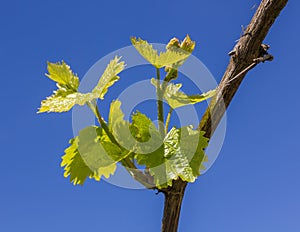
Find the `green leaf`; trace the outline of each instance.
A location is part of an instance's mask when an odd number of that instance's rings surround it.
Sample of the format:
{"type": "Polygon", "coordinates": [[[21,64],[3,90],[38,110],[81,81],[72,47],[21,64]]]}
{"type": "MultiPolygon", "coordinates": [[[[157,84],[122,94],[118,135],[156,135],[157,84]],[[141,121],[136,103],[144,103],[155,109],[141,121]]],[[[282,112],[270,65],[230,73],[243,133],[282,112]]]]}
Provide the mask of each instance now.
{"type": "Polygon", "coordinates": [[[129,153],[111,142],[108,137],[101,128],[94,126],[90,126],[79,132],[79,135],[70,141],[71,146],[65,150],[65,154],[62,158],[61,166],[65,166],[64,170],[65,170],[64,176],[66,177],[70,176],[70,181],[74,183],[74,185],[78,184],[82,185],[85,181],[87,177],[93,178],[98,181],[100,180],[102,176],[108,177],[113,174],[116,169],[116,163],[120,161],[129,155],[129,153]]]}
{"type": "Polygon", "coordinates": [[[79,84],[79,80],[76,74],[74,74],[68,65],[63,61],[60,63],[61,62],[56,63],[52,63],[48,62],[48,68],[47,66],[48,72],[50,74],[46,74],[47,78],[48,77],[62,86],[66,86],[67,89],[72,89],[74,93],[75,92],[77,91],[79,84]]]}
{"type": "Polygon", "coordinates": [[[119,62],[121,58],[115,57],[107,66],[105,70],[98,83],[91,93],[82,93],[78,92],[78,88],[79,82],[78,77],[74,75],[70,69],[70,67],[63,62],[62,64],[57,63],[57,64],[48,63],[48,68],[49,74],[46,75],[51,79],[57,82],[58,89],[49,97],[41,102],[41,106],[38,113],[47,112],[63,112],[68,111],[76,104],[81,105],[85,105],[86,103],[98,98],[103,99],[109,87],[113,85],[119,78],[117,75],[125,68],[124,62],[119,62]]]}
{"type": "Polygon", "coordinates": [[[122,71],[123,71],[125,67],[125,63],[124,62],[120,62],[121,57],[115,57],[114,59],[110,61],[99,81],[96,87],[93,89],[92,94],[94,98],[97,98],[104,99],[104,96],[107,92],[109,87],[113,85],[119,78],[118,74],[122,71]]]}
{"type": "Polygon", "coordinates": [[[203,168],[203,162],[207,161],[207,157],[205,156],[204,151],[208,144],[208,140],[203,136],[204,132],[200,132],[196,130],[193,130],[191,126],[187,126],[180,129],[172,128],[166,136],[161,147],[153,152],[148,154],[137,154],[136,156],[137,162],[141,165],[146,165],[150,173],[154,178],[155,183],[158,188],[164,188],[172,185],[172,181],[179,178],[188,182],[194,182],[196,178],[200,175],[200,168],[203,168]]]}
{"type": "Polygon", "coordinates": [[[79,140],[78,145],[78,149],[82,157],[85,162],[92,170],[96,170],[100,167],[105,167],[117,162],[123,159],[125,154],[124,155],[122,150],[115,144],[111,142],[106,138],[108,137],[102,130],[102,129],[96,126],[89,126],[79,132],[78,138],[79,140]]]}
{"type": "MultiPolygon", "coordinates": [[[[177,128],[172,128],[166,136],[164,140],[164,155],[165,159],[163,165],[150,169],[150,172],[154,177],[158,186],[165,187],[172,184],[172,180],[180,178],[185,181],[194,182],[195,178],[196,178],[193,174],[192,168],[190,167],[189,162],[191,158],[191,154],[184,152],[181,148],[183,141],[180,141],[180,130],[176,129],[177,128]],[[157,175],[160,178],[156,178],[157,175]]],[[[193,145],[192,143],[188,145],[193,145]]],[[[197,150],[195,148],[194,152],[197,150]]],[[[183,144],[186,145],[188,144],[183,144]]]]}
{"type": "Polygon", "coordinates": [[[163,140],[161,137],[161,135],[154,124],[153,123],[147,116],[139,112],[137,112],[132,115],[132,123],[130,126],[130,130],[136,142],[135,147],[135,151],[136,153],[145,154],[151,153],[158,149],[163,144],[163,140]]]}
{"type": "Polygon", "coordinates": [[[117,100],[112,102],[110,106],[109,119],[109,128],[113,135],[120,145],[130,151],[134,149],[136,141],[135,140],[132,136],[131,132],[130,131],[130,124],[129,122],[124,120],[124,115],[120,107],[121,107],[121,102],[117,100]]]}
{"type": "Polygon", "coordinates": [[[64,112],[68,111],[76,104],[83,105],[91,99],[94,99],[92,98],[90,93],[86,94],[84,94],[76,92],[65,95],[60,95],[62,89],[58,89],[58,90],[54,92],[54,94],[50,96],[45,100],[41,101],[41,106],[38,112],[38,113],[47,112],[64,112]]]}
{"type": "Polygon", "coordinates": [[[144,142],[148,141],[151,137],[149,130],[149,127],[152,123],[152,121],[145,115],[139,112],[136,112],[136,113],[132,115],[132,118],[131,131],[135,138],[137,140],[140,142],[144,142]]]}
{"type": "Polygon", "coordinates": [[[109,117],[108,125],[109,123],[109,129],[112,129],[118,123],[122,121],[124,121],[124,115],[121,109],[121,102],[118,100],[116,100],[112,102],[110,106],[109,117]]]}
{"type": "Polygon", "coordinates": [[[204,136],[205,132],[203,131],[194,130],[193,131],[192,126],[190,126],[182,128],[181,133],[181,141],[180,145],[182,153],[186,154],[188,158],[190,167],[191,167],[193,172],[193,176],[196,177],[200,175],[200,171],[205,169],[204,162],[208,162],[208,157],[206,156],[204,151],[208,145],[209,139],[205,137],[204,136]]]}
{"type": "Polygon", "coordinates": [[[136,140],[136,153],[135,158],[138,164],[143,165],[147,167],[155,167],[161,165],[164,161],[164,151],[163,140],[159,132],[155,126],[149,118],[143,114],[138,112],[134,114],[133,113],[132,118],[131,131],[136,140]]]}
{"type": "Polygon", "coordinates": [[[115,138],[122,147],[129,151],[136,152],[148,153],[153,151],[153,149],[157,148],[161,145],[162,141],[161,137],[155,126],[152,121],[143,114],[139,112],[132,115],[132,124],[124,120],[124,115],[121,109],[121,102],[117,100],[111,103],[109,115],[109,128],[115,138]]]}
{"type": "Polygon", "coordinates": [[[64,176],[65,177],[71,176],[70,177],[70,181],[74,183],[74,185],[79,184],[83,184],[86,178],[93,175],[91,171],[86,165],[82,159],[79,153],[77,147],[78,139],[77,137],[69,141],[71,145],[65,150],[65,154],[62,158],[62,160],[61,167],[65,166],[64,171],[65,169],[64,176]]]}
{"type": "MultiPolygon", "coordinates": [[[[178,84],[168,83],[168,84],[165,90],[163,97],[173,109],[184,106],[201,102],[210,98],[214,96],[216,92],[216,90],[212,90],[202,94],[192,95],[187,95],[179,89],[182,87],[182,84],[178,84]]],[[[157,87],[157,84],[156,84],[158,80],[157,80],[153,78],[152,77],[151,82],[153,86],[157,87]]]]}
{"type": "MultiPolygon", "coordinates": [[[[64,167],[65,172],[64,173],[64,177],[66,177],[70,176],[70,181],[75,185],[79,184],[83,185],[87,177],[92,178],[93,178],[98,181],[100,180],[101,176],[102,175],[97,175],[97,173],[91,170],[86,164],[82,158],[78,150],[78,137],[76,137],[70,141],[71,144],[72,145],[65,150],[65,154],[62,158],[62,161],[61,166],[64,167]]],[[[113,174],[115,170],[115,169],[109,174],[113,174]]],[[[107,171],[103,174],[108,175],[107,171]]]]}
{"type": "Polygon", "coordinates": [[[167,66],[180,61],[186,59],[191,53],[184,50],[180,48],[175,47],[171,49],[169,49],[165,52],[161,52],[158,55],[158,51],[152,47],[153,46],[146,41],[141,39],[142,38],[131,37],[131,41],[133,45],[140,54],[148,61],[154,66],[157,68],[161,68],[165,66],[167,66]]]}
{"type": "Polygon", "coordinates": [[[73,73],[69,66],[65,62],[59,63],[52,63],[48,62],[48,72],[50,73],[45,75],[57,83],[58,90],[54,91],[54,94],[41,102],[41,106],[38,113],[45,112],[60,112],[67,111],[71,109],[75,103],[77,96],[77,92],[79,84],[79,80],[77,76],[73,73]]]}
{"type": "Polygon", "coordinates": [[[148,142],[151,137],[150,129],[152,131],[157,131],[155,126],[149,118],[145,115],[137,111],[137,112],[132,115],[132,118],[131,131],[135,138],[140,142],[148,142]]]}
{"type": "Polygon", "coordinates": [[[150,174],[154,177],[156,187],[161,187],[161,188],[165,187],[168,182],[170,178],[167,178],[167,174],[168,174],[165,169],[165,164],[166,160],[164,156],[164,144],[162,144],[159,148],[149,153],[136,153],[135,158],[138,164],[141,165],[145,165],[149,170],[150,174]]]}
{"type": "Polygon", "coordinates": [[[142,159],[143,154],[147,155],[153,152],[157,149],[162,145],[163,141],[159,132],[155,126],[149,118],[143,114],[139,112],[134,113],[132,116],[132,122],[131,124],[127,121],[124,120],[124,115],[121,109],[121,102],[117,100],[111,103],[109,117],[109,128],[112,133],[120,145],[129,151],[140,154],[139,159],[142,159]]]}

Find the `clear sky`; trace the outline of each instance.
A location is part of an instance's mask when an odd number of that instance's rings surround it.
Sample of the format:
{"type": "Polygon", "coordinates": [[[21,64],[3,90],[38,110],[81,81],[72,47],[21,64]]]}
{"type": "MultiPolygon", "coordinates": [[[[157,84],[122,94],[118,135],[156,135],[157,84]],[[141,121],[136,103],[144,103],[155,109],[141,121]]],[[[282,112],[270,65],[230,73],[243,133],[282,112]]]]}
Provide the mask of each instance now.
{"type": "MultiPolygon", "coordinates": [[[[27,231],[33,232],[64,231],[109,231],[113,232],[124,231],[151,232],[160,230],[163,204],[163,195],[147,190],[128,190],[103,182],[87,181],[84,186],[74,186],[64,177],[60,163],[63,152],[72,136],[72,113],[54,114],[36,114],[40,101],[50,94],[56,86],[44,76],[47,61],[55,62],[64,59],[81,78],[98,59],[109,53],[130,44],[129,36],[140,36],[151,42],[165,43],[174,36],[182,38],[188,33],[197,43],[194,53],[209,69],[219,82],[230,58],[227,54],[241,34],[241,25],[246,26],[254,13],[259,0],[199,1],[94,1],[58,1],[14,0],[2,2],[0,10],[0,33],[1,107],[0,140],[1,144],[0,231],[10,232],[27,231]]],[[[300,117],[299,41],[300,1],[291,1],[274,24],[265,42],[271,45],[270,51],[275,57],[273,62],[261,64],[249,73],[237,93],[228,111],[226,139],[219,157],[210,170],[187,188],[182,209],[179,231],[239,232],[268,231],[276,232],[291,231],[300,231],[300,149],[299,145],[300,117]]],[[[121,80],[111,91],[126,87],[126,81],[121,80]]],[[[142,68],[137,74],[144,75],[142,68]]]]}

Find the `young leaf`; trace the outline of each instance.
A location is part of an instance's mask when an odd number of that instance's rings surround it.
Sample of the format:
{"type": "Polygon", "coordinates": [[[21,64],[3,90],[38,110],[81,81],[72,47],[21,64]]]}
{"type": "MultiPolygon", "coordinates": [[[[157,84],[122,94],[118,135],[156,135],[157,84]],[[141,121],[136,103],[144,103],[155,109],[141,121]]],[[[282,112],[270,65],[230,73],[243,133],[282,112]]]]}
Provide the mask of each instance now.
{"type": "Polygon", "coordinates": [[[181,152],[179,144],[180,132],[177,128],[172,128],[166,136],[164,140],[164,158],[162,164],[158,166],[153,167],[149,169],[150,174],[154,176],[155,184],[160,188],[164,188],[172,185],[172,180],[178,179],[179,176],[183,181],[193,182],[195,179],[191,168],[189,165],[189,160],[187,155],[181,152]]]}
{"type": "Polygon", "coordinates": [[[61,62],[63,63],[52,63],[48,62],[48,68],[47,66],[48,72],[50,74],[46,74],[47,78],[48,77],[59,84],[65,86],[69,89],[73,90],[73,92],[76,92],[78,88],[79,84],[79,80],[76,74],[74,74],[68,65],[63,61],[61,62]]]}
{"type": "Polygon", "coordinates": [[[190,182],[194,182],[196,178],[200,175],[200,167],[203,167],[203,162],[207,160],[204,151],[208,144],[208,140],[203,137],[203,133],[196,130],[192,130],[191,126],[178,129],[172,128],[166,136],[161,147],[155,151],[149,154],[137,154],[136,157],[138,163],[149,168],[150,173],[154,178],[155,183],[158,188],[164,188],[172,185],[172,180],[180,178],[185,181],[190,182]]]}
{"type": "Polygon", "coordinates": [[[173,180],[179,177],[185,181],[192,182],[196,179],[193,175],[192,169],[189,164],[189,159],[188,155],[182,152],[179,145],[180,137],[180,132],[177,128],[172,128],[166,136],[164,140],[164,162],[159,166],[154,167],[149,169],[150,173],[153,175],[157,186],[160,187],[166,187],[171,185],[173,180]]]}
{"type": "MultiPolygon", "coordinates": [[[[180,44],[179,40],[176,38],[172,38],[169,42],[166,47],[167,50],[172,50],[180,48],[185,51],[191,53],[192,53],[195,47],[195,42],[190,39],[189,35],[188,34],[180,44]]],[[[165,78],[165,81],[169,82],[172,80],[176,79],[178,76],[178,68],[184,63],[186,59],[184,59],[182,60],[165,67],[165,72],[166,70],[167,74],[165,78]]]]}
{"type": "Polygon", "coordinates": [[[158,135],[159,133],[156,128],[152,121],[145,115],[139,112],[137,112],[132,115],[132,118],[131,131],[137,141],[142,142],[146,142],[150,140],[153,135],[153,132],[157,131],[158,135]]]}
{"type": "Polygon", "coordinates": [[[161,52],[158,55],[158,51],[152,47],[153,46],[146,41],[139,38],[138,39],[135,37],[131,37],[131,41],[133,45],[140,54],[148,61],[154,66],[157,68],[161,68],[165,66],[167,66],[185,59],[190,55],[190,52],[188,52],[180,48],[178,48],[174,47],[173,49],[169,49],[165,52],[161,52]]]}
{"type": "Polygon", "coordinates": [[[133,138],[130,131],[130,124],[129,122],[124,120],[124,115],[120,107],[121,107],[121,102],[117,100],[112,102],[110,106],[109,119],[108,126],[113,135],[120,145],[128,150],[133,150],[136,142],[133,138]]]}
{"type": "Polygon", "coordinates": [[[101,170],[101,169],[94,171],[91,170],[86,164],[82,158],[78,150],[78,137],[76,137],[70,141],[71,145],[65,150],[65,154],[62,158],[62,161],[61,166],[64,167],[65,172],[64,173],[64,177],[66,177],[70,176],[70,181],[75,185],[79,184],[83,185],[87,177],[93,178],[98,181],[100,180],[102,174],[103,175],[108,178],[110,174],[113,174],[116,168],[116,165],[114,164],[110,166],[105,168],[105,170],[101,170]]]}
{"type": "Polygon", "coordinates": [[[196,177],[200,175],[200,171],[205,169],[204,162],[208,162],[208,157],[206,156],[204,151],[208,145],[209,139],[205,138],[204,136],[205,132],[203,131],[193,130],[191,126],[189,126],[181,129],[181,141],[180,145],[182,153],[186,154],[188,158],[189,162],[189,166],[191,167],[193,172],[193,176],[196,177]]]}
{"type": "Polygon", "coordinates": [[[62,95],[58,94],[60,89],[57,90],[59,91],[54,91],[54,93],[53,95],[46,98],[46,100],[44,100],[41,102],[41,106],[38,112],[38,113],[47,112],[62,112],[69,111],[74,105],[76,101],[77,95],[77,93],[72,93],[65,96],[60,96],[62,95]]]}
{"type": "Polygon", "coordinates": [[[150,173],[155,179],[155,183],[157,187],[162,186],[160,187],[165,187],[165,185],[168,181],[172,179],[173,178],[167,178],[167,174],[165,168],[165,164],[166,160],[164,156],[164,144],[162,144],[159,148],[149,153],[136,153],[135,158],[138,164],[140,165],[144,165],[148,168],[150,173]]]}
{"type": "Polygon", "coordinates": [[[64,176],[67,177],[70,175],[70,181],[74,183],[74,185],[79,184],[83,184],[87,177],[93,178],[98,181],[100,180],[101,176],[105,176],[107,178],[114,173],[116,167],[116,163],[128,156],[128,152],[120,148],[109,140],[108,137],[101,128],[94,126],[90,126],[79,132],[79,135],[70,141],[71,146],[65,150],[65,154],[62,158],[61,166],[65,166],[65,171],[64,176]]]}
{"type": "MultiPolygon", "coordinates": [[[[182,86],[182,84],[178,84],[168,83],[168,84],[165,90],[163,97],[173,109],[187,105],[194,104],[201,102],[210,98],[214,96],[216,92],[216,90],[212,90],[202,94],[192,95],[187,95],[180,90],[182,86]]],[[[157,80],[153,78],[152,77],[151,82],[153,86],[157,87],[157,84],[156,84],[158,80],[157,80]]]]}
{"type": "Polygon", "coordinates": [[[115,57],[114,59],[110,61],[99,81],[96,87],[93,89],[92,94],[94,98],[97,98],[104,99],[104,96],[107,92],[109,87],[113,85],[119,78],[118,74],[125,68],[125,64],[124,62],[120,62],[121,57],[115,57]]]}
{"type": "Polygon", "coordinates": [[[108,140],[108,136],[101,130],[103,129],[96,126],[89,126],[80,131],[78,137],[79,142],[78,143],[78,149],[82,157],[85,162],[92,170],[96,170],[100,167],[105,167],[117,162],[123,159],[126,154],[123,153],[123,150],[113,143],[108,140]]]}
{"type": "Polygon", "coordinates": [[[163,140],[161,137],[161,135],[154,124],[153,123],[147,116],[139,112],[137,112],[132,115],[132,124],[130,125],[130,129],[131,133],[136,141],[135,148],[136,153],[143,154],[148,154],[154,152],[163,144],[163,140]]]}
{"type": "Polygon", "coordinates": [[[58,90],[54,91],[54,94],[41,102],[41,108],[39,109],[39,113],[44,112],[60,112],[67,111],[72,108],[75,103],[77,96],[77,92],[79,84],[79,80],[77,76],[73,73],[69,66],[65,62],[59,63],[52,63],[48,62],[48,74],[45,75],[57,83],[58,90]]]}
{"type": "Polygon", "coordinates": [[[121,109],[121,102],[118,100],[116,100],[112,102],[110,106],[108,125],[111,132],[116,125],[116,124],[124,120],[124,115],[121,109]]]}
{"type": "Polygon", "coordinates": [[[57,82],[58,89],[49,97],[41,102],[41,106],[38,113],[47,112],[62,112],[69,111],[75,104],[82,105],[86,104],[86,103],[98,98],[103,99],[109,87],[113,85],[119,78],[117,75],[124,69],[124,62],[119,62],[121,58],[115,57],[108,65],[105,70],[98,83],[91,93],[82,93],[78,92],[79,80],[77,76],[72,73],[69,66],[64,63],[65,62],[55,64],[51,63],[48,63],[48,68],[49,74],[46,75],[51,79],[57,82]]]}

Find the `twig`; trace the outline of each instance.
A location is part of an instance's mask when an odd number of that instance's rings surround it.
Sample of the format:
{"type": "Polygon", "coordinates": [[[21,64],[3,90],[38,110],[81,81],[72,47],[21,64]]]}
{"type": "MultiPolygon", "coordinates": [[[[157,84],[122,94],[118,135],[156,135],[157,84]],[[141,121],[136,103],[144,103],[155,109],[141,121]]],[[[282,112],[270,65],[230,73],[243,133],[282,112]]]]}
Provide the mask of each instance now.
{"type": "Polygon", "coordinates": [[[160,133],[163,139],[164,137],[164,118],[163,101],[163,95],[162,90],[160,86],[160,72],[159,68],[156,68],[156,74],[157,84],[156,88],[157,96],[157,100],[158,118],[158,125],[160,133]]]}
{"type": "Polygon", "coordinates": [[[271,61],[275,58],[270,54],[269,54],[265,55],[265,56],[254,59],[253,58],[253,63],[252,63],[247,67],[239,73],[236,76],[229,80],[226,84],[227,85],[234,80],[240,77],[244,74],[251,70],[252,69],[258,64],[262,62],[269,61],[271,61]]]}
{"type": "MultiPolygon", "coordinates": [[[[155,185],[152,181],[152,175],[151,177],[149,173],[144,173],[138,169],[128,156],[121,161],[121,162],[125,168],[129,173],[135,179],[147,188],[149,189],[153,189],[155,185]]],[[[115,138],[114,136],[110,131],[107,125],[103,119],[96,103],[89,102],[88,105],[95,114],[101,126],[104,130],[108,136],[111,141],[119,147],[123,149],[122,147],[115,138]]],[[[134,154],[134,152],[132,151],[128,151],[128,153],[130,153],[134,154]]]]}
{"type": "Polygon", "coordinates": [[[173,113],[173,109],[171,106],[170,109],[167,115],[165,127],[165,134],[169,133],[168,132],[168,129],[171,117],[172,111],[173,113]]]}

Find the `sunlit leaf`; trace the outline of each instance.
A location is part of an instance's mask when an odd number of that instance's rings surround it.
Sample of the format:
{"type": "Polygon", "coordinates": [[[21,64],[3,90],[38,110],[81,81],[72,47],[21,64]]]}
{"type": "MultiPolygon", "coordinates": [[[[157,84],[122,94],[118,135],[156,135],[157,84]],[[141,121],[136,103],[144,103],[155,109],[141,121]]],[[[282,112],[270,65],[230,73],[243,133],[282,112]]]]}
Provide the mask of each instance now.
{"type": "Polygon", "coordinates": [[[163,144],[163,140],[161,137],[161,135],[156,127],[152,121],[145,115],[139,112],[137,112],[132,115],[132,124],[130,125],[130,129],[131,133],[136,141],[135,148],[136,153],[143,154],[148,154],[153,152],[157,149],[163,144]]]}
{"type": "Polygon", "coordinates": [[[113,163],[120,161],[123,157],[122,150],[115,144],[111,142],[106,139],[107,135],[103,133],[101,128],[94,126],[89,126],[80,131],[78,137],[79,142],[78,143],[78,149],[82,157],[85,162],[92,170],[96,170],[100,167],[105,167],[110,165],[113,163]]]}
{"type": "Polygon", "coordinates": [[[139,112],[137,112],[132,115],[132,117],[131,132],[137,140],[141,142],[145,142],[151,139],[151,135],[150,131],[156,130],[156,128],[152,121],[145,115],[139,112]]]}
{"type": "MultiPolygon", "coordinates": [[[[163,97],[173,109],[184,106],[201,102],[210,98],[214,96],[216,92],[216,90],[212,90],[202,94],[191,95],[187,95],[179,89],[182,87],[182,84],[178,84],[168,83],[168,84],[165,90],[163,97]]],[[[153,78],[152,77],[151,82],[156,88],[157,86],[157,80],[153,78]]]]}
{"type": "Polygon", "coordinates": [[[130,125],[129,121],[124,120],[124,115],[121,109],[121,102],[117,100],[112,102],[110,106],[109,119],[109,123],[108,125],[113,135],[120,145],[126,149],[130,151],[131,149],[131,152],[134,148],[136,141],[132,136],[132,135],[130,131],[130,125]]]}
{"type": "Polygon", "coordinates": [[[54,94],[41,102],[41,108],[40,108],[38,113],[47,112],[65,112],[70,110],[75,104],[82,105],[86,104],[86,102],[90,101],[91,97],[91,93],[85,94],[79,93],[77,92],[71,93],[65,96],[58,94],[62,91],[56,91],[54,94]]]}
{"type": "Polygon", "coordinates": [[[78,77],[72,73],[69,66],[64,63],[65,62],[55,64],[51,63],[48,63],[48,68],[49,74],[46,75],[51,79],[57,82],[58,89],[49,97],[41,102],[41,106],[38,113],[47,112],[63,112],[68,111],[76,104],[81,105],[85,105],[86,103],[98,98],[103,99],[109,87],[113,85],[119,78],[117,75],[124,69],[124,62],[119,62],[121,58],[115,57],[107,66],[105,70],[98,83],[91,93],[82,93],[78,92],[78,88],[79,82],[78,77]]]}
{"type": "Polygon", "coordinates": [[[208,140],[203,135],[203,133],[193,129],[190,125],[189,127],[184,127],[180,129],[172,128],[166,136],[161,147],[153,152],[148,154],[137,154],[136,156],[138,164],[144,165],[149,168],[149,172],[154,178],[155,183],[158,188],[163,188],[172,185],[172,181],[179,178],[188,182],[194,182],[196,178],[200,175],[200,167],[204,168],[203,162],[207,161],[207,157],[205,156],[204,151],[208,144],[208,140]]]}
{"type": "Polygon", "coordinates": [[[94,126],[90,126],[79,132],[79,135],[70,141],[71,146],[65,150],[65,154],[62,158],[61,166],[65,166],[65,171],[64,176],[66,177],[70,176],[70,181],[75,184],[83,184],[87,177],[93,178],[98,181],[101,179],[101,176],[105,176],[107,178],[114,173],[116,167],[116,163],[120,161],[125,158],[128,154],[128,152],[118,147],[117,145],[110,142],[106,135],[101,128],[94,126]]]}
{"type": "Polygon", "coordinates": [[[96,87],[93,89],[92,94],[94,98],[98,98],[103,99],[105,94],[107,93],[109,87],[113,85],[119,78],[118,74],[125,68],[125,64],[124,62],[120,62],[121,57],[115,57],[114,59],[110,61],[99,81],[96,87]]]}
{"type": "Polygon", "coordinates": [[[72,144],[65,150],[65,154],[62,158],[62,161],[61,166],[64,167],[65,172],[64,173],[64,177],[66,177],[70,176],[70,180],[74,185],[78,184],[82,185],[87,177],[93,176],[94,173],[89,169],[82,159],[79,153],[77,147],[78,139],[77,137],[69,142],[72,144]]]}
{"type": "Polygon", "coordinates": [[[163,68],[161,67],[167,66],[185,59],[190,55],[190,52],[188,52],[180,48],[173,47],[175,48],[171,49],[166,50],[168,51],[158,53],[157,49],[152,48],[154,47],[146,41],[139,38],[131,37],[131,41],[134,46],[139,53],[150,63],[157,68],[163,68]]]}
{"type": "Polygon", "coordinates": [[[201,170],[205,170],[204,162],[208,162],[208,157],[206,156],[204,151],[208,145],[209,139],[205,137],[204,136],[205,132],[203,131],[193,130],[191,126],[189,126],[181,129],[181,141],[180,145],[182,153],[186,154],[188,158],[190,167],[191,167],[193,172],[193,176],[196,177],[200,175],[201,174],[201,170]]]}
{"type": "Polygon", "coordinates": [[[108,125],[111,130],[116,124],[124,120],[124,115],[121,109],[121,102],[118,100],[116,100],[112,102],[110,106],[109,116],[108,125]]]}
{"type": "Polygon", "coordinates": [[[59,84],[63,86],[66,86],[67,89],[71,89],[75,92],[77,91],[79,84],[79,80],[76,74],[74,74],[68,65],[63,61],[60,63],[61,62],[56,63],[52,63],[48,62],[48,67],[47,65],[48,72],[49,73],[45,75],[48,77],[59,84]]]}

